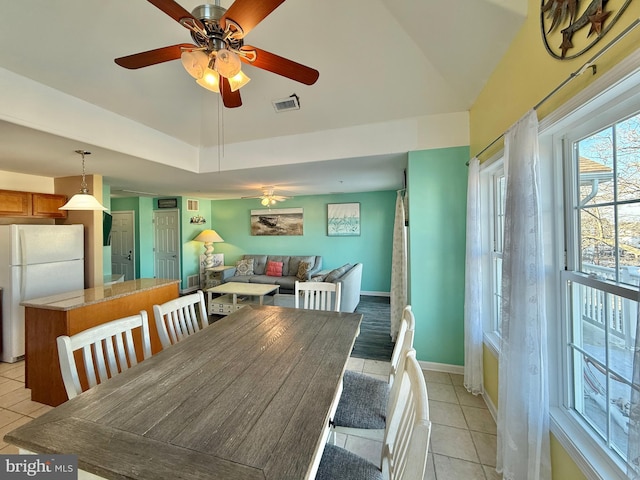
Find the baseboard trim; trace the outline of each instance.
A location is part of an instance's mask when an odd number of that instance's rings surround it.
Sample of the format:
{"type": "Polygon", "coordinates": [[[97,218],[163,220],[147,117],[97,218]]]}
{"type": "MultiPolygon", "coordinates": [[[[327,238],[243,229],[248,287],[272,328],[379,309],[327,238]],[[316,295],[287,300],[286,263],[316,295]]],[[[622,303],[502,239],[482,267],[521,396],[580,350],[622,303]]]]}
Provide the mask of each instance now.
{"type": "Polygon", "coordinates": [[[460,374],[464,375],[464,367],[462,366],[447,364],[437,363],[433,362],[419,361],[419,363],[422,369],[435,371],[447,373],[460,374]]]}
{"type": "Polygon", "coordinates": [[[492,401],[489,395],[488,396],[486,392],[482,394],[484,401],[487,406],[487,407],[495,422],[497,423],[497,409],[493,402],[492,401]]]}
{"type": "Polygon", "coordinates": [[[361,295],[370,296],[389,297],[390,297],[390,292],[369,291],[368,291],[361,291],[361,295]]]}

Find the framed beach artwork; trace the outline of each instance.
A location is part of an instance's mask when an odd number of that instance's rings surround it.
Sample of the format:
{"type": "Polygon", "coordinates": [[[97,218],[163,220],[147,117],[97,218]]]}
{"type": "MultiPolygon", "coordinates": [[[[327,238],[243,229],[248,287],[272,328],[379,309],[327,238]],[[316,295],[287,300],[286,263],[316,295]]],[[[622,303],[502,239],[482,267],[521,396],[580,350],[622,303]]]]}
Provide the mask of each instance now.
{"type": "Polygon", "coordinates": [[[338,203],[327,205],[327,236],[356,236],[360,235],[360,203],[338,203]]]}
{"type": "Polygon", "coordinates": [[[251,236],[299,236],[303,235],[303,208],[287,208],[283,209],[271,209],[251,210],[251,236]]]}

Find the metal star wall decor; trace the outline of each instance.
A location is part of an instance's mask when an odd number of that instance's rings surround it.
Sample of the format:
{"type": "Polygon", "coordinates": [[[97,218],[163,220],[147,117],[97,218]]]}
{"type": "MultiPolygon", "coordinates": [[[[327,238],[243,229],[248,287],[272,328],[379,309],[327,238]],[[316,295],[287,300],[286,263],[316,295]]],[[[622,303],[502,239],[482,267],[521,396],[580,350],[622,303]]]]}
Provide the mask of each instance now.
{"type": "Polygon", "coordinates": [[[540,22],[542,35],[545,46],[550,55],[561,60],[567,60],[575,58],[583,54],[603,38],[621,16],[631,0],[542,0],[540,22]],[[588,33],[585,29],[585,39],[576,42],[581,50],[574,52],[574,35],[582,30],[589,25],[588,33]]]}

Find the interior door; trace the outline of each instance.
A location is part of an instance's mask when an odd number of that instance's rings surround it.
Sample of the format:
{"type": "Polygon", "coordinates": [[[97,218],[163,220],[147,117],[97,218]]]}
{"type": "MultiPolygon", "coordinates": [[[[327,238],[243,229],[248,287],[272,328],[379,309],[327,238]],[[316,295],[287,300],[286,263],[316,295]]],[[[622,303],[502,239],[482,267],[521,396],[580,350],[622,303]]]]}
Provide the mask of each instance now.
{"type": "Polygon", "coordinates": [[[179,210],[160,210],[154,211],[154,248],[155,278],[177,279],[181,279],[180,270],[180,243],[179,210]]]}
{"type": "Polygon", "coordinates": [[[112,212],[113,221],[111,232],[111,242],[112,252],[111,256],[112,270],[112,274],[125,274],[125,280],[132,280],[136,278],[135,271],[135,215],[135,211],[123,211],[119,212],[112,212]]]}

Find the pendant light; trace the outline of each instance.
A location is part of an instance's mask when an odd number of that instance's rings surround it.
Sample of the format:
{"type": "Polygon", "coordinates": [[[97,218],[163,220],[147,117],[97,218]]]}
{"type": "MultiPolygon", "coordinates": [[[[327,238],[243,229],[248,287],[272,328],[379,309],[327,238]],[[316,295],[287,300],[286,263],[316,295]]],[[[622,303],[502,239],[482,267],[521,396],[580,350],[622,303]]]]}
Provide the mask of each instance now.
{"type": "Polygon", "coordinates": [[[82,160],[82,180],[80,193],[74,195],[66,204],[59,208],[61,210],[99,210],[103,211],[108,210],[96,198],[89,193],[85,179],[85,155],[90,155],[91,152],[83,150],[76,150],[75,153],[81,154],[82,160]]]}

